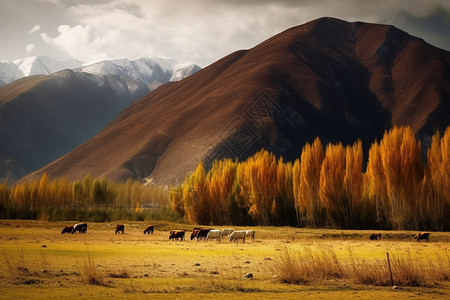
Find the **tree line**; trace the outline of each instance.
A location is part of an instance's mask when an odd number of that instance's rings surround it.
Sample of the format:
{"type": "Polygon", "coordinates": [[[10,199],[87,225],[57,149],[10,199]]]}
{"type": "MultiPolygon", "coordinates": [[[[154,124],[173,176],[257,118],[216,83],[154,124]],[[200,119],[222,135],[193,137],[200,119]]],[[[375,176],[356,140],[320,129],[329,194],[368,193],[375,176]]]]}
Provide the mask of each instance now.
{"type": "Polygon", "coordinates": [[[370,147],[365,165],[361,141],[357,141],[353,145],[331,144],[324,146],[318,137],[303,147],[300,158],[293,162],[287,162],[264,149],[244,161],[227,159],[214,161],[210,169],[206,171],[204,165],[200,162],[193,173],[186,175],[183,184],[171,187],[169,195],[172,209],[191,222],[199,224],[232,225],[279,225],[371,229],[450,230],[450,126],[446,129],[442,138],[438,132],[432,138],[430,147],[426,151],[426,162],[423,162],[421,142],[416,139],[410,127],[395,127],[385,133],[380,141],[375,141],[370,147]]]}
{"type": "Polygon", "coordinates": [[[70,181],[65,178],[58,178],[52,179],[45,172],[38,181],[19,183],[11,186],[6,183],[0,184],[0,218],[47,219],[67,220],[86,219],[101,221],[113,219],[141,219],[150,217],[153,213],[147,212],[144,208],[160,210],[166,208],[169,212],[166,217],[173,220],[174,216],[170,212],[170,205],[166,188],[162,186],[152,185],[143,185],[142,182],[129,179],[124,182],[116,182],[102,178],[94,178],[89,175],[80,180],[70,181]]]}

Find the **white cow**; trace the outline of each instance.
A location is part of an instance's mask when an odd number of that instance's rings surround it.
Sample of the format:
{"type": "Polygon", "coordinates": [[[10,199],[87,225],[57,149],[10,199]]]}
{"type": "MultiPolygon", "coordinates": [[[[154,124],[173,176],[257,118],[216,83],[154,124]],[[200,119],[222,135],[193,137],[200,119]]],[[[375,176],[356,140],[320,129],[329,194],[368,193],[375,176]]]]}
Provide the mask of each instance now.
{"type": "Polygon", "coordinates": [[[229,228],[222,229],[222,233],[221,231],[222,238],[224,238],[230,235],[234,230],[229,228]]]}
{"type": "Polygon", "coordinates": [[[210,230],[208,234],[206,239],[208,240],[217,239],[220,243],[221,239],[221,230],[210,230]]]}
{"type": "Polygon", "coordinates": [[[247,239],[248,238],[249,238],[253,239],[251,240],[254,241],[255,233],[255,231],[253,230],[245,230],[246,234],[247,239]]]}
{"type": "Polygon", "coordinates": [[[237,240],[241,239],[243,240],[243,244],[244,242],[245,244],[246,232],[242,230],[243,231],[233,231],[229,236],[229,240],[230,242],[235,241],[239,241],[237,240]]]}

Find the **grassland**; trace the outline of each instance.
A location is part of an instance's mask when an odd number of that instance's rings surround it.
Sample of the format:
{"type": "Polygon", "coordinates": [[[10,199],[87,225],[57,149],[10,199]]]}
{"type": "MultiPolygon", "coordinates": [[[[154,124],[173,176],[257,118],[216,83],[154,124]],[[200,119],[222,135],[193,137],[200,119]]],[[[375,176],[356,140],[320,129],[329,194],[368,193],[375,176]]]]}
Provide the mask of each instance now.
{"type": "Polygon", "coordinates": [[[61,228],[70,222],[48,222],[12,220],[0,220],[0,299],[168,299],[222,299],[245,298],[252,299],[345,298],[381,299],[392,298],[433,299],[448,299],[450,294],[450,233],[432,232],[430,243],[414,241],[414,232],[400,231],[381,231],[383,238],[377,241],[368,241],[369,231],[346,231],[326,229],[303,229],[287,227],[252,227],[256,232],[255,242],[237,243],[207,241],[168,241],[168,231],[174,229],[193,229],[191,225],[155,221],[155,235],[142,235],[146,222],[125,222],[125,235],[114,235],[115,223],[89,223],[88,234],[61,235],[61,228]],[[393,289],[390,281],[386,257],[386,251],[390,254],[394,283],[397,287],[393,289]],[[297,272],[301,273],[296,284],[288,284],[283,271],[290,275],[297,272]],[[255,276],[251,279],[241,278],[249,272],[255,276]]]}

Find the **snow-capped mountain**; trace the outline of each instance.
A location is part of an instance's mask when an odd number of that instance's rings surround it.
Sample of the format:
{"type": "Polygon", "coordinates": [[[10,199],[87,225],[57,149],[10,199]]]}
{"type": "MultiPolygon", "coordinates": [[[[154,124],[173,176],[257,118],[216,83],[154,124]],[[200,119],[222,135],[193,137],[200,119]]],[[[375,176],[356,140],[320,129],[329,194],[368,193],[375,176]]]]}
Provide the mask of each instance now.
{"type": "Polygon", "coordinates": [[[24,73],[20,70],[16,64],[10,61],[0,61],[0,86],[2,86],[18,79],[24,77],[24,73]]]}
{"type": "Polygon", "coordinates": [[[162,84],[171,81],[178,81],[194,73],[201,69],[197,65],[170,59],[154,58],[141,58],[133,61],[123,58],[124,59],[107,60],[85,66],[74,71],[84,72],[99,75],[114,75],[124,79],[131,79],[139,81],[148,86],[150,90],[152,90],[162,84]]]}
{"type": "Polygon", "coordinates": [[[45,56],[32,56],[11,61],[7,60],[0,61],[0,86],[2,86],[24,77],[34,75],[46,75],[66,69],[72,69],[82,67],[83,65],[82,61],[70,60],[65,61],[45,56]]]}
{"type": "Polygon", "coordinates": [[[70,60],[64,61],[49,57],[43,56],[35,56],[9,61],[5,60],[0,62],[0,87],[23,77],[34,75],[48,75],[66,69],[71,69],[77,72],[84,72],[100,76],[115,75],[128,82],[128,88],[132,90],[138,85],[143,84],[152,90],[164,83],[170,81],[178,81],[196,72],[201,69],[197,65],[171,59],[155,58],[141,58],[133,61],[123,58],[124,59],[106,60],[92,64],[88,64],[75,60],[70,60]]]}
{"type": "Polygon", "coordinates": [[[46,75],[66,69],[71,69],[78,68],[83,66],[83,62],[75,60],[69,60],[65,61],[45,56],[33,56],[15,60],[13,61],[23,73],[25,77],[26,76],[37,75],[46,75]]]}

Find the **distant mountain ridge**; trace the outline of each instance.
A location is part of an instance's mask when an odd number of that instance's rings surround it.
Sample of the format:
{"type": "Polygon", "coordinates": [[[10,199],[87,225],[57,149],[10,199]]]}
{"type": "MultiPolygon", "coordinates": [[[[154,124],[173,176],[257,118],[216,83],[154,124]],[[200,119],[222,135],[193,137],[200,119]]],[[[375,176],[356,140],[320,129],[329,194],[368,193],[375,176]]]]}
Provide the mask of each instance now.
{"type": "Polygon", "coordinates": [[[92,139],[50,164],[27,176],[23,180],[38,178],[44,171],[52,177],[64,176],[70,179],[79,179],[87,175],[122,180],[132,178],[167,184],[181,183],[186,173],[194,170],[200,160],[208,167],[214,159],[244,159],[263,148],[290,160],[298,158],[304,145],[318,137],[325,143],[331,142],[349,144],[361,139],[366,152],[374,140],[380,140],[384,131],[395,126],[410,126],[425,146],[437,129],[442,133],[450,123],[450,52],[435,47],[392,26],[359,22],[352,23],[332,18],[322,18],[289,29],[248,50],[236,51],[181,81],[166,84],[130,106],[92,139]]]}
{"type": "Polygon", "coordinates": [[[41,167],[78,146],[92,137],[116,117],[119,113],[133,102],[148,94],[155,88],[169,81],[181,80],[200,69],[197,65],[166,59],[141,59],[133,62],[126,59],[101,62],[81,67],[79,62],[60,63],[51,58],[39,57],[14,61],[19,65],[12,62],[0,62],[0,82],[13,81],[0,87],[0,182],[6,180],[13,182],[28,173],[41,167]],[[23,76],[24,72],[28,74],[42,73],[51,75],[39,75],[23,76]],[[63,67],[62,71],[52,72],[63,67]],[[76,69],[66,69],[70,66],[76,69]]]}
{"type": "Polygon", "coordinates": [[[45,56],[33,56],[15,60],[12,62],[17,65],[24,75],[24,76],[41,75],[47,75],[66,69],[74,69],[83,66],[83,62],[75,60],[60,60],[53,58],[45,56]]]}
{"type": "Polygon", "coordinates": [[[62,70],[69,69],[79,72],[84,72],[96,75],[115,75],[125,80],[129,78],[140,81],[152,90],[164,83],[170,81],[177,81],[198,71],[200,67],[192,63],[183,62],[171,59],[157,58],[142,58],[135,60],[129,60],[125,58],[120,59],[108,60],[87,64],[77,60],[61,60],[45,56],[32,56],[11,61],[5,60],[0,62],[0,86],[7,84],[24,77],[35,75],[48,75],[62,70]]]}
{"type": "Polygon", "coordinates": [[[75,71],[80,72],[84,72],[101,76],[106,75],[115,75],[123,79],[131,78],[132,79],[137,80],[148,86],[150,90],[152,90],[166,82],[177,81],[194,73],[200,69],[200,67],[191,63],[187,63],[171,59],[151,58],[141,58],[134,61],[122,58],[124,59],[107,60],[77,68],[75,71]]]}

